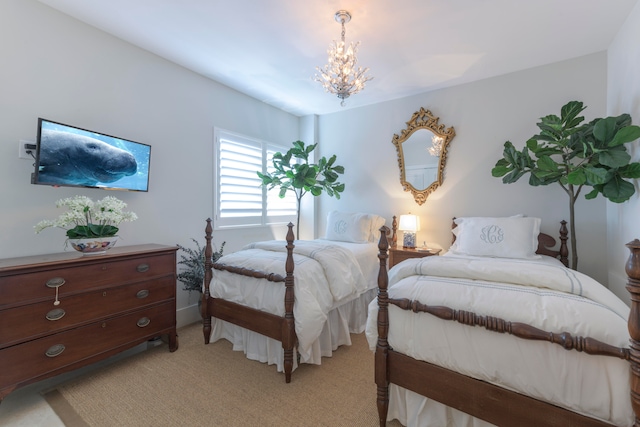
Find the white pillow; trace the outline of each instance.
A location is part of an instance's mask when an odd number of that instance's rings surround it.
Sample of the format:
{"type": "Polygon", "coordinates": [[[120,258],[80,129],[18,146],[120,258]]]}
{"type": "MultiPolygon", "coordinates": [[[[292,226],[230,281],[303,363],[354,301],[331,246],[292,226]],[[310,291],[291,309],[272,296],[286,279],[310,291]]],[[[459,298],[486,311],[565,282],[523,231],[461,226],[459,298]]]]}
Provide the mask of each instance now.
{"type": "Polygon", "coordinates": [[[369,241],[371,232],[371,226],[372,220],[369,214],[361,213],[353,213],[334,211],[328,213],[326,233],[326,239],[331,240],[358,243],[365,243],[369,241]]]}
{"type": "Polygon", "coordinates": [[[538,246],[538,237],[541,222],[540,218],[514,216],[506,218],[478,217],[457,218],[454,222],[458,225],[453,231],[457,238],[449,250],[455,254],[478,256],[528,259],[539,259],[541,256],[534,254],[538,246]]]}
{"type": "Polygon", "coordinates": [[[386,219],[380,216],[373,214],[369,214],[371,221],[371,230],[369,238],[369,242],[378,242],[380,238],[380,228],[386,223],[386,219]]]}

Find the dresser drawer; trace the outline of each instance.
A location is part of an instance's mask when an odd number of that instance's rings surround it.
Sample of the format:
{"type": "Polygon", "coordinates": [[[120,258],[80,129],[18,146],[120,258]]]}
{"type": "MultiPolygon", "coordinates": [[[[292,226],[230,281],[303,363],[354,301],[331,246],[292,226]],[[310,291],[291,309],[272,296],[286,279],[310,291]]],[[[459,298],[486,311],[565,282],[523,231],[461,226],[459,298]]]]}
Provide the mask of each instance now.
{"type": "Polygon", "coordinates": [[[45,299],[54,302],[56,294],[56,284],[64,283],[58,287],[59,299],[64,300],[65,296],[94,289],[145,280],[151,278],[175,273],[175,253],[168,253],[144,257],[116,258],[107,258],[91,260],[62,268],[49,268],[45,270],[20,274],[7,275],[0,278],[0,308],[45,299]]]}
{"type": "Polygon", "coordinates": [[[98,322],[0,350],[0,364],[3,368],[0,383],[0,389],[9,384],[17,384],[27,379],[24,374],[29,372],[29,378],[37,378],[50,372],[95,356],[107,351],[126,345],[130,346],[155,336],[161,331],[169,329],[175,326],[175,305],[172,301],[144,309],[125,315],[98,322]]]}
{"type": "Polygon", "coordinates": [[[53,305],[51,301],[44,301],[37,303],[0,311],[0,348],[7,347],[21,341],[26,341],[65,329],[84,324],[123,312],[141,308],[148,305],[155,304],[174,298],[176,282],[175,276],[171,275],[143,282],[68,296],[61,296],[59,306],[53,305]]]}

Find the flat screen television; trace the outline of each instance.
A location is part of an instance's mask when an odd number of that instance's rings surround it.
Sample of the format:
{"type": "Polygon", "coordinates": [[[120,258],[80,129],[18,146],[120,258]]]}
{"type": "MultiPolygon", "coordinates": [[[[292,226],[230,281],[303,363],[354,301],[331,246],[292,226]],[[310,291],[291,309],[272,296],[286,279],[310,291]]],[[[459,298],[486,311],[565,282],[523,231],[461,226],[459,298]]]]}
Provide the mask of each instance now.
{"type": "Polygon", "coordinates": [[[151,147],[152,146],[39,118],[38,123],[35,170],[31,180],[33,184],[107,189],[148,192],[151,147]]]}

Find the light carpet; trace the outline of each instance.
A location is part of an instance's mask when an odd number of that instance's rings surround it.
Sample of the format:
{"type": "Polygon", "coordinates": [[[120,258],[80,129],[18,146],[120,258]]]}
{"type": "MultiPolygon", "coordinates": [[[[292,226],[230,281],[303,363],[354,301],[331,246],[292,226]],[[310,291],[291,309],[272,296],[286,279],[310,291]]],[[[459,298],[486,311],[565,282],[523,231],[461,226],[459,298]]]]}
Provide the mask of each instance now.
{"type": "MultiPolygon", "coordinates": [[[[277,372],[275,366],[247,360],[242,352],[233,351],[230,343],[224,339],[204,346],[201,324],[195,324],[179,329],[179,349],[171,354],[165,344],[142,352],[60,386],[46,397],[67,427],[150,426],[322,426],[369,427],[378,425],[374,376],[374,355],[368,348],[364,334],[352,335],[353,346],[341,346],[331,357],[322,359],[322,365],[301,365],[292,373],[292,382],[286,385],[283,373],[277,372]]],[[[401,426],[395,421],[388,426],[401,426]]]]}

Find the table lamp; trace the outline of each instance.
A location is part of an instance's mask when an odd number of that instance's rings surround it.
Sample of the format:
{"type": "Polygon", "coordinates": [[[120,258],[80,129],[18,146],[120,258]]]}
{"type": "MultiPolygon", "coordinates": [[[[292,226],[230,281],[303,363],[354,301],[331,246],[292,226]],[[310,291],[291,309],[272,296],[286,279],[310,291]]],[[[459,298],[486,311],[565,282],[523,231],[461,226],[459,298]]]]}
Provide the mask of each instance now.
{"type": "Polygon", "coordinates": [[[416,245],[416,233],[420,228],[420,223],[418,215],[409,214],[404,215],[400,215],[399,226],[399,230],[403,232],[403,248],[415,249],[416,245]]]}

